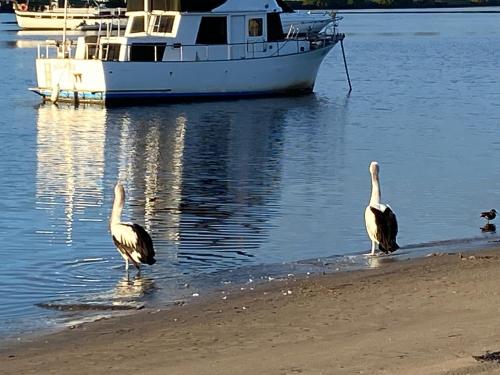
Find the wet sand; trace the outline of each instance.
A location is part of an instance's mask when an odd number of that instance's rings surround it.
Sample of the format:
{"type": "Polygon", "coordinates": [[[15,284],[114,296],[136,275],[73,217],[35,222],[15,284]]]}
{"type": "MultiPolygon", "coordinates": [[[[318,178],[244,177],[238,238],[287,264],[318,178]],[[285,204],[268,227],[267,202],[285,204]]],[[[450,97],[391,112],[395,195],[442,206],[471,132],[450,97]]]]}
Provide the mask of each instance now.
{"type": "Polygon", "coordinates": [[[230,293],[225,300],[221,294],[163,311],[142,311],[136,314],[89,323],[7,348],[0,352],[2,374],[270,374],[483,374],[500,373],[500,365],[478,362],[471,356],[500,350],[500,248],[470,253],[439,255],[412,260],[384,263],[381,268],[270,282],[257,286],[253,289],[230,293]]]}

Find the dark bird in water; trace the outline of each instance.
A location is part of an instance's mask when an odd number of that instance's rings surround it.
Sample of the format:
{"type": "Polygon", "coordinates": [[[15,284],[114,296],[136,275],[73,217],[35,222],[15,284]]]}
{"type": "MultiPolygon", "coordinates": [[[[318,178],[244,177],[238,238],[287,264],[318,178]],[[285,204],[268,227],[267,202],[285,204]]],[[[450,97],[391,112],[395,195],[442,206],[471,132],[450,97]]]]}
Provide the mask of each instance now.
{"type": "Polygon", "coordinates": [[[496,211],[495,209],[491,209],[490,211],[481,212],[480,218],[481,217],[482,217],[486,219],[489,224],[489,221],[495,219],[496,215],[496,211]]]}
{"type": "Polygon", "coordinates": [[[152,240],[150,236],[142,226],[134,223],[121,223],[121,214],[124,206],[125,194],[123,186],[119,183],[115,186],[114,193],[114,199],[110,222],[110,229],[113,241],[119,252],[126,262],[126,271],[129,266],[129,261],[133,263],[136,268],[140,271],[140,263],[152,265],[156,262],[155,258],[155,253],[152,240]]]}
{"type": "Polygon", "coordinates": [[[367,232],[372,243],[371,256],[375,255],[376,245],[380,251],[386,254],[396,251],[399,247],[396,241],[396,237],[398,232],[398,226],[396,216],[389,205],[385,205],[380,202],[381,198],[381,193],[379,179],[379,164],[374,160],[370,165],[369,169],[371,176],[372,184],[371,199],[365,211],[365,221],[367,232]]]}
{"type": "Polygon", "coordinates": [[[482,227],[480,228],[482,232],[496,232],[496,225],[491,223],[487,223],[482,227]]]}

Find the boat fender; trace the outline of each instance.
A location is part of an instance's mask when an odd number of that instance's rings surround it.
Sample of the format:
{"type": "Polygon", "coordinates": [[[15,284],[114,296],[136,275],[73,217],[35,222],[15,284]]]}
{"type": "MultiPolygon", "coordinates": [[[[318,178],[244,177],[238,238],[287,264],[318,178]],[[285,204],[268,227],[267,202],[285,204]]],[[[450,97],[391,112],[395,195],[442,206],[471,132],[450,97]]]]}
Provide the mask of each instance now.
{"type": "Polygon", "coordinates": [[[28,9],[28,8],[27,4],[23,3],[21,4],[19,4],[19,10],[22,11],[27,11],[28,9]]]}

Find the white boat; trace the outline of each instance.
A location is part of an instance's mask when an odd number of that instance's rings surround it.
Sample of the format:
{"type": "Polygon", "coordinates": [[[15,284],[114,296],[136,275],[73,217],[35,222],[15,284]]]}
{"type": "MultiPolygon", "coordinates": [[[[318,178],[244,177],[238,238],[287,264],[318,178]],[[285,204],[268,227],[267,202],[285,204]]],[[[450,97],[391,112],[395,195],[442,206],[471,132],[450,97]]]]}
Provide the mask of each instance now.
{"type": "Polygon", "coordinates": [[[284,0],[276,0],[278,4],[282,9],[281,18],[284,34],[290,34],[303,35],[305,34],[318,33],[329,24],[335,21],[336,17],[336,13],[331,11],[297,11],[286,4],[284,0]]]}
{"type": "Polygon", "coordinates": [[[97,3],[89,4],[84,7],[67,7],[66,12],[64,7],[58,7],[58,0],[53,0],[50,5],[46,5],[33,8],[27,3],[20,3],[14,2],[13,6],[18,26],[24,30],[62,30],[66,28],[67,30],[86,29],[95,29],[108,27],[111,25],[116,28],[120,27],[125,28],[127,21],[126,12],[126,8],[107,8],[97,3]]]}
{"type": "Polygon", "coordinates": [[[318,33],[335,19],[336,15],[327,11],[323,12],[303,11],[294,11],[292,12],[282,13],[281,16],[283,31],[288,34],[295,33],[299,35],[318,33]]]}
{"type": "Polygon", "coordinates": [[[312,91],[320,64],[328,53],[345,36],[332,27],[330,33],[292,38],[283,34],[280,15],[281,9],[274,0],[172,0],[152,9],[148,8],[150,0],[128,0],[129,20],[124,34],[119,36],[103,35],[78,37],[76,45],[68,42],[39,46],[36,62],[37,87],[31,89],[46,100],[108,103],[118,101],[133,103],[138,100],[209,97],[231,97],[307,93],[312,91]]]}

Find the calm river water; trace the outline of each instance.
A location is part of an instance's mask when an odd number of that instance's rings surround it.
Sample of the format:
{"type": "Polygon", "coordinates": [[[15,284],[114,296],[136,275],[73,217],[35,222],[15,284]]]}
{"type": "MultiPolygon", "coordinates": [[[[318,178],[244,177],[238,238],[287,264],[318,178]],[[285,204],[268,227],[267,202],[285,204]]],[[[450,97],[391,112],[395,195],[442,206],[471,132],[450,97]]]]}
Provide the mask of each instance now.
{"type": "Polygon", "coordinates": [[[284,263],[331,256],[363,262],[361,254],[371,248],[364,229],[363,212],[370,195],[369,162],[380,161],[383,199],[395,209],[400,223],[399,243],[411,254],[412,245],[452,239],[481,238],[479,211],[500,206],[500,33],[499,14],[345,14],[341,26],[346,35],[345,46],[354,89],[349,96],[339,47],[327,56],[320,70],[314,94],[302,97],[112,108],[41,105],[38,97],[27,90],[34,85],[35,41],[55,37],[17,32],[12,15],[0,15],[0,114],[0,337],[45,328],[66,319],[80,317],[82,310],[146,304],[162,304],[195,293],[203,294],[207,288],[270,274],[284,263]],[[121,260],[107,232],[113,187],[118,179],[124,181],[127,194],[125,218],[146,225],[156,244],[158,264],[144,269],[141,277],[126,278],[121,260]],[[38,304],[73,305],[69,313],[45,308],[38,304]]]}

